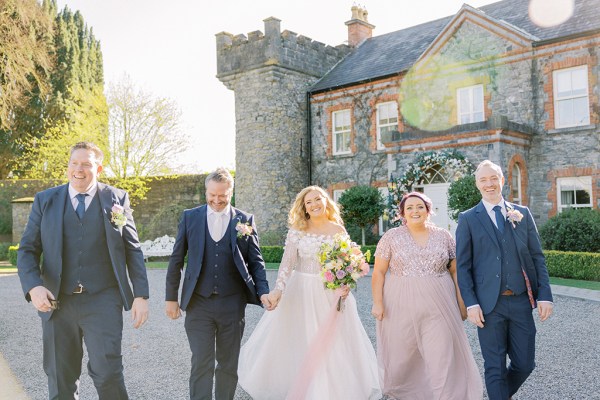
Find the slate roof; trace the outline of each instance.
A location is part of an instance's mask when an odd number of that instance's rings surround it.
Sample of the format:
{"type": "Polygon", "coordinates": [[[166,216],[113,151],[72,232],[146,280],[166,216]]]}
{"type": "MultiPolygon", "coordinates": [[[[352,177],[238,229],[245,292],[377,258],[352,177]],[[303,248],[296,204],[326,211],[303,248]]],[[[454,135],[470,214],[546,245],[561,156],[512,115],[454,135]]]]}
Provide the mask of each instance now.
{"type": "MultiPolygon", "coordinates": [[[[313,93],[397,74],[411,67],[414,63],[452,19],[453,15],[447,17],[368,39],[333,68],[309,90],[313,93]]],[[[567,21],[559,26],[548,28],[540,28],[529,19],[528,12],[529,0],[505,0],[477,8],[493,18],[504,21],[538,38],[542,41],[546,41],[568,36],[600,29],[600,0],[575,0],[575,7],[573,16],[567,21]]]]}

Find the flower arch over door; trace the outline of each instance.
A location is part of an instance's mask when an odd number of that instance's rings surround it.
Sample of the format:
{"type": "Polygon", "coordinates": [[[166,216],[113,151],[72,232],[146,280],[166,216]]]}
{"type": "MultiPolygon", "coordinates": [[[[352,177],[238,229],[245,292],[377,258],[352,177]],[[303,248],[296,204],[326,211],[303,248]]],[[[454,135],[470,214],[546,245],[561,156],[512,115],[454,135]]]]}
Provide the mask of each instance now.
{"type": "Polygon", "coordinates": [[[392,177],[390,181],[389,213],[393,221],[397,213],[397,205],[404,194],[415,190],[418,186],[426,184],[445,183],[452,182],[466,175],[473,173],[474,168],[470,161],[463,155],[456,151],[431,151],[418,154],[414,162],[410,164],[401,177],[396,179],[392,177]]]}

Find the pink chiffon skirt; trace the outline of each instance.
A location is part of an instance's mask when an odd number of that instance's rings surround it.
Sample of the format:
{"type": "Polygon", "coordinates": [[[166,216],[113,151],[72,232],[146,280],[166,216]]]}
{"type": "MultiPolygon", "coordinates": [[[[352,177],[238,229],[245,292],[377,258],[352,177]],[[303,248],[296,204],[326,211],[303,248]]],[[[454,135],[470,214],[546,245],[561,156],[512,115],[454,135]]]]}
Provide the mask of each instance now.
{"type": "Polygon", "coordinates": [[[450,275],[418,277],[414,276],[398,276],[390,274],[386,276],[384,287],[384,319],[377,322],[377,353],[379,373],[383,394],[392,399],[429,400],[481,400],[483,396],[482,381],[467,338],[456,299],[454,283],[450,275]]]}

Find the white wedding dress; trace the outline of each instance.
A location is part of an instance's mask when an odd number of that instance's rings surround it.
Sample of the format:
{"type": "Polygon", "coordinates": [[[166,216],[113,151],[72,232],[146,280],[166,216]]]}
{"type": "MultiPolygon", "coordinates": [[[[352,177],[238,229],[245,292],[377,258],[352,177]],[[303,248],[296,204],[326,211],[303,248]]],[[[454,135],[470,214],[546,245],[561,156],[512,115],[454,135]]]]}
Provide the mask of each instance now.
{"type": "MultiPolygon", "coordinates": [[[[250,337],[241,350],[238,369],[240,386],[255,400],[284,400],[300,374],[300,370],[313,338],[331,315],[337,301],[334,291],[325,289],[319,274],[320,268],[317,254],[323,241],[333,242],[333,236],[315,235],[291,229],[287,235],[285,249],[275,288],[284,291],[276,310],[265,312],[250,337]]],[[[333,339],[325,352],[321,352],[317,363],[311,362],[314,366],[306,392],[305,400],[368,400],[381,398],[375,352],[358,316],[355,298],[351,293],[345,300],[345,308],[338,314],[333,339]]]]}

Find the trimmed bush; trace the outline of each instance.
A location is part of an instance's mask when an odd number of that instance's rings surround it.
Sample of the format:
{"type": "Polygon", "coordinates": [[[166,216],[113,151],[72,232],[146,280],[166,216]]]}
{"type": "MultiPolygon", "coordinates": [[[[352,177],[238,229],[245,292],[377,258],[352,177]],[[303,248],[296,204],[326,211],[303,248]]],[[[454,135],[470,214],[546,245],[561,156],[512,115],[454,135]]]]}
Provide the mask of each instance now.
{"type": "Polygon", "coordinates": [[[477,205],[481,199],[481,195],[476,186],[475,177],[474,175],[466,175],[451,183],[448,189],[448,209],[449,215],[456,223],[458,220],[459,213],[469,209],[477,205]]]}
{"type": "Polygon", "coordinates": [[[17,245],[8,247],[8,258],[11,263],[13,266],[17,266],[17,251],[19,247],[18,243],[17,245]]]}
{"type": "Polygon", "coordinates": [[[552,250],[544,251],[548,270],[550,276],[563,278],[583,280],[594,281],[600,281],[600,253],[574,252],[564,252],[552,250]]]}
{"type": "Polygon", "coordinates": [[[582,209],[568,209],[549,219],[540,229],[540,235],[544,249],[564,251],[589,252],[596,253],[600,252],[600,210],[582,209]]]}
{"type": "Polygon", "coordinates": [[[283,246],[261,246],[261,251],[263,258],[266,263],[280,263],[282,259],[283,255],[283,250],[284,250],[283,246]]]}
{"type": "Polygon", "coordinates": [[[0,243],[0,261],[3,261],[8,260],[8,249],[12,244],[7,242],[4,242],[0,243]]]}

